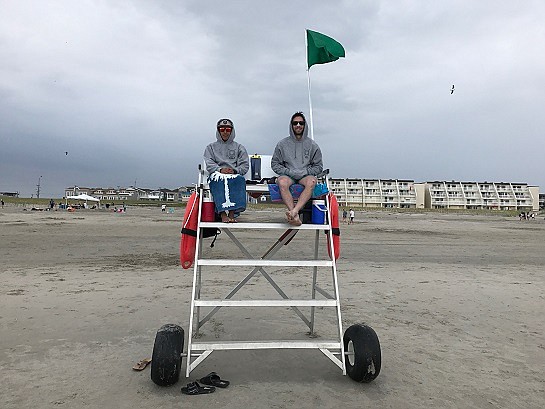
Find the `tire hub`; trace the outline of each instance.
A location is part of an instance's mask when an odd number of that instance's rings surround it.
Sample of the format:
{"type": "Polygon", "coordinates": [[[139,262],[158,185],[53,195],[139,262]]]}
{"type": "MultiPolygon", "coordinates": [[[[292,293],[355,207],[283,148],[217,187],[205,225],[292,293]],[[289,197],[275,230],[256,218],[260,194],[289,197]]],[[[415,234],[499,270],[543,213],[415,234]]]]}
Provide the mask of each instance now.
{"type": "Polygon", "coordinates": [[[347,348],[346,354],[348,358],[349,364],[352,366],[354,366],[355,361],[354,346],[352,340],[349,340],[347,348]]]}

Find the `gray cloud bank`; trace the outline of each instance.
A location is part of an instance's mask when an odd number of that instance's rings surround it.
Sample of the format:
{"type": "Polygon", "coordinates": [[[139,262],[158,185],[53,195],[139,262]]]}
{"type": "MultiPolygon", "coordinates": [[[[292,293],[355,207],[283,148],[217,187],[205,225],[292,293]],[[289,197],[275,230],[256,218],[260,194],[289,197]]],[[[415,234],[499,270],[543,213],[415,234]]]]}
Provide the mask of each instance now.
{"type": "Polygon", "coordinates": [[[311,68],[315,138],[334,177],[405,178],[418,180],[509,181],[545,186],[543,167],[545,118],[542,113],[545,102],[545,3],[540,1],[515,2],[505,1],[406,2],[364,1],[266,2],[174,1],[0,1],[0,190],[18,190],[25,196],[35,193],[38,178],[42,175],[42,197],[61,196],[65,186],[115,186],[174,187],[194,183],[205,146],[214,139],[216,119],[226,116],[234,119],[238,140],[252,153],[271,154],[276,142],[287,134],[289,115],[298,110],[308,111],[304,29],[309,28],[332,36],[344,45],[347,58],[311,68]]]}

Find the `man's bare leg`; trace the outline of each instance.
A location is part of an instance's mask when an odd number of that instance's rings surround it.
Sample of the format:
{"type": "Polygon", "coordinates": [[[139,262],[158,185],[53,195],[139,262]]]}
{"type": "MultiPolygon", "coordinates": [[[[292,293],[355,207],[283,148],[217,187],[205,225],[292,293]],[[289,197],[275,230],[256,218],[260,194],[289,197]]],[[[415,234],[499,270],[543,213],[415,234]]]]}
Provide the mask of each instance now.
{"type": "Polygon", "coordinates": [[[316,177],[308,175],[310,176],[306,176],[299,181],[300,184],[304,186],[304,190],[300,195],[297,204],[289,211],[289,215],[292,219],[296,221],[297,225],[301,225],[301,222],[298,215],[300,211],[312,196],[313,190],[316,185],[317,181],[316,177]]]}
{"type": "Polygon", "coordinates": [[[280,176],[276,179],[280,190],[280,194],[285,205],[287,206],[288,210],[286,213],[286,215],[289,223],[293,219],[291,215],[291,211],[294,207],[294,202],[293,198],[289,189],[294,182],[290,177],[284,176],[280,176]]]}
{"type": "Polygon", "coordinates": [[[294,214],[298,214],[312,196],[314,188],[317,183],[316,177],[308,175],[310,176],[306,176],[298,182],[305,187],[299,198],[297,203],[291,210],[292,217],[294,214]]]}

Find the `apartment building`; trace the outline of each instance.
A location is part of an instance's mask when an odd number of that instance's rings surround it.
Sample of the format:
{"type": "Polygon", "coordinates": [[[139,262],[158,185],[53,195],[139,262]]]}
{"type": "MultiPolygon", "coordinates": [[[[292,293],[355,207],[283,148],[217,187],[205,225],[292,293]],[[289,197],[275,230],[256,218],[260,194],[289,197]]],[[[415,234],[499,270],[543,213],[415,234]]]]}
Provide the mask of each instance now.
{"type": "Polygon", "coordinates": [[[330,178],[330,188],[337,198],[339,204],[346,206],[350,205],[371,208],[375,207],[392,208],[424,208],[424,193],[423,184],[416,183],[412,180],[386,179],[358,179],[348,178],[342,179],[330,178]]]}
{"type": "Polygon", "coordinates": [[[417,183],[412,180],[388,179],[359,179],[349,178],[343,179],[331,178],[330,183],[330,188],[337,197],[339,204],[346,206],[350,205],[367,208],[379,207],[384,208],[408,208],[461,209],[485,209],[508,210],[535,211],[539,209],[539,186],[530,186],[524,183],[488,182],[430,181],[422,183],[417,183]]]}
{"type": "Polygon", "coordinates": [[[514,210],[528,211],[533,210],[538,210],[539,206],[539,188],[536,186],[529,186],[524,183],[492,182],[481,182],[434,181],[430,182],[426,182],[425,208],[466,209],[514,210]]]}

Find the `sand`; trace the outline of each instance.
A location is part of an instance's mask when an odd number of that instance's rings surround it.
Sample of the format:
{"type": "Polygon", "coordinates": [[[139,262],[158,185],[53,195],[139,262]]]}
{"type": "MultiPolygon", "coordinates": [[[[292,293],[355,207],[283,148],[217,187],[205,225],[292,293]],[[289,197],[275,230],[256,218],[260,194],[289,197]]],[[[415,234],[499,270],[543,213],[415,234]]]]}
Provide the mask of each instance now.
{"type": "MultiPolygon", "coordinates": [[[[542,216],[531,222],[509,217],[424,213],[357,212],[355,225],[342,226],[342,254],[338,267],[344,327],[363,321],[374,328],[380,339],[383,357],[381,375],[371,384],[356,384],[318,350],[216,351],[191,373],[190,382],[215,370],[232,385],[209,395],[187,397],[179,391],[188,381],[183,375],[174,387],[157,387],[150,379],[150,367],[139,373],[130,369],[136,361],[151,355],[156,330],[165,323],[176,323],[188,330],[192,272],[177,266],[181,209],[169,215],[158,208],[129,208],[125,215],[102,211],[32,212],[7,205],[0,213],[0,408],[148,408],[152,407],[233,408],[364,408],[542,408],[545,404],[545,278],[545,222],[542,216]]],[[[222,309],[202,329],[201,340],[258,339],[305,339],[306,326],[288,309],[222,309]]],[[[205,273],[203,294],[210,297],[223,295],[246,273],[232,269],[205,273]]],[[[309,289],[310,271],[281,269],[273,275],[285,291],[294,296],[309,289]]],[[[251,231],[239,234],[253,254],[261,254],[279,233],[251,231]]],[[[271,286],[260,276],[241,290],[240,298],[272,298],[271,286]]],[[[205,247],[207,257],[224,258],[239,252],[223,233],[213,249],[205,247]]],[[[326,338],[334,332],[334,319],[329,308],[317,311],[317,335],[326,338]]],[[[300,233],[290,245],[278,254],[278,258],[292,257],[288,253],[305,254],[313,238],[300,233]]],[[[282,211],[252,211],[245,213],[245,219],[282,221],[282,211]]]]}

